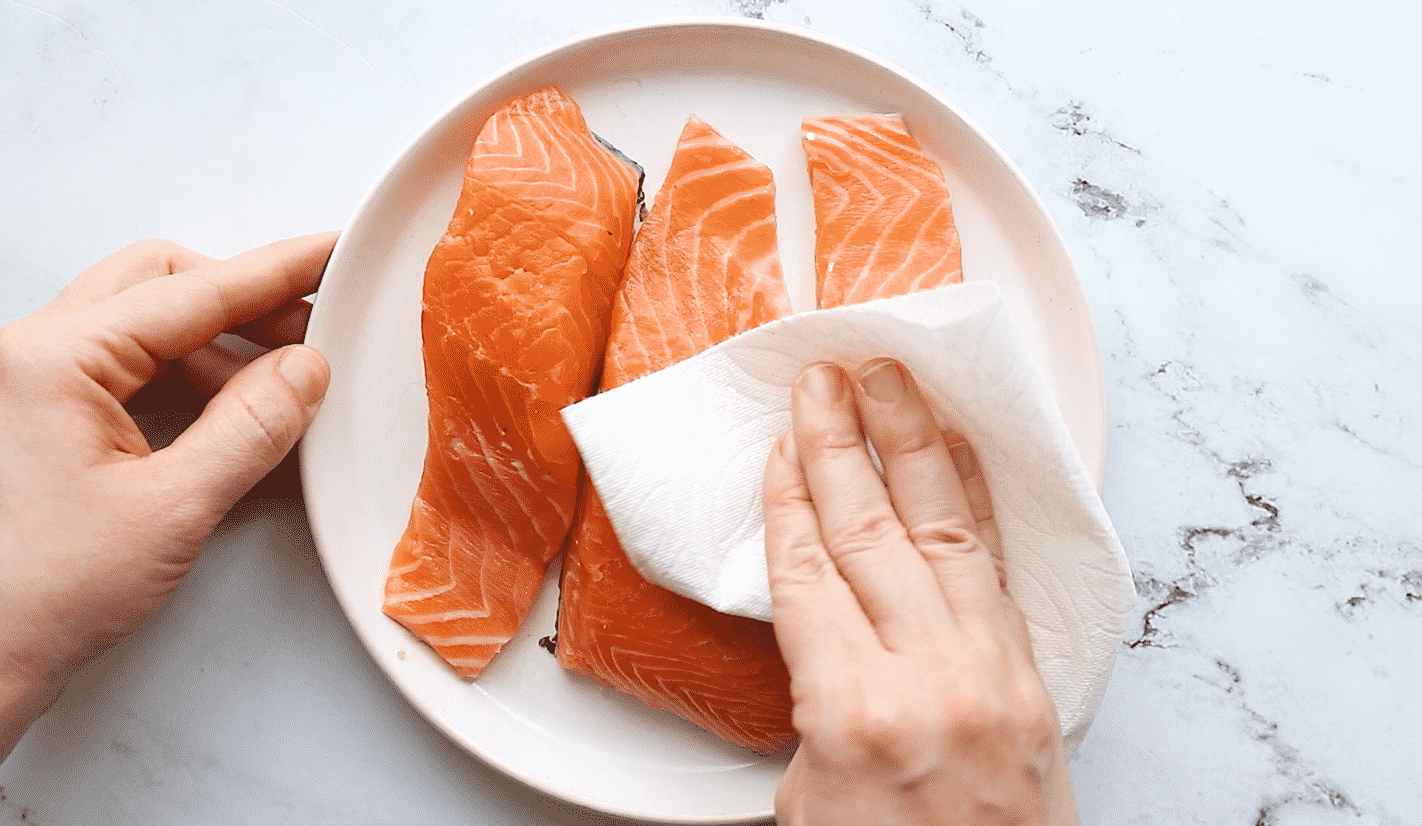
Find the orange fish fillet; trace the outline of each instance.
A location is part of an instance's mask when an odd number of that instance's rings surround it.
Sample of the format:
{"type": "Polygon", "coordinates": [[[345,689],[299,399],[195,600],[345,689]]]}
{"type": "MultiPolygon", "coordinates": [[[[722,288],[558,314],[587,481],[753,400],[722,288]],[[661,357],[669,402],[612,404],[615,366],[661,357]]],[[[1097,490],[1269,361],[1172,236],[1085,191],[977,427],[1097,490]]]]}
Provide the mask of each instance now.
{"type": "Polygon", "coordinates": [[[547,87],[507,104],[485,122],[469,159],[455,214],[426,265],[421,323],[430,414],[427,456],[408,525],[394,550],[383,610],[437,651],[462,677],[476,677],[513,634],[529,609],[550,560],[559,552],[572,522],[581,464],[558,410],[590,393],[606,343],[611,306],[629,249],[641,175],[591,135],[576,104],[557,88],[547,87]]]}
{"type": "MultiPolygon", "coordinates": [[[[760,752],[773,752],[794,741],[788,678],[769,623],[724,614],[645,581],[629,562],[591,485],[584,486],[581,516],[567,547],[562,578],[556,653],[561,664],[684,718],[729,741],[760,752]]],[[[777,252],[771,170],[694,117],[684,129],[665,182],[635,240],[623,284],[616,301],[601,387],[604,391],[681,361],[720,341],[791,312],[777,252]]]]}
{"type": "Polygon", "coordinates": [[[818,307],[830,308],[927,289],[962,281],[961,248],[946,187],[940,168],[926,156],[898,116],[859,114],[810,117],[802,123],[802,144],[808,160],[817,226],[815,258],[818,307]]]}

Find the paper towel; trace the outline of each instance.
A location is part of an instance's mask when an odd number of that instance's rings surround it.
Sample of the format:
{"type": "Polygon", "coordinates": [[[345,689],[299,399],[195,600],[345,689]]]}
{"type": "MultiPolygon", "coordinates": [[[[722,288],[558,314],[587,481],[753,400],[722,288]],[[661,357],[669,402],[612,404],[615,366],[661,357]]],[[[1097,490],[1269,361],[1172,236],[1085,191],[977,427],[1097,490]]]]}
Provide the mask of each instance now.
{"type": "Polygon", "coordinates": [[[769,620],[771,609],[764,554],[761,487],[765,462],[777,438],[790,427],[790,388],[799,372],[812,362],[834,361],[852,372],[872,358],[888,356],[907,365],[942,425],[962,434],[974,448],[987,484],[1002,539],[1009,591],[1027,618],[1038,668],[1056,703],[1069,747],[1079,744],[1100,701],[1135,597],[1127,560],[1057,408],[1012,323],[998,288],[989,282],[974,282],[842,308],[798,314],[751,330],[676,365],[564,409],[563,414],[618,537],[634,565],[649,580],[722,611],[769,620]]]}

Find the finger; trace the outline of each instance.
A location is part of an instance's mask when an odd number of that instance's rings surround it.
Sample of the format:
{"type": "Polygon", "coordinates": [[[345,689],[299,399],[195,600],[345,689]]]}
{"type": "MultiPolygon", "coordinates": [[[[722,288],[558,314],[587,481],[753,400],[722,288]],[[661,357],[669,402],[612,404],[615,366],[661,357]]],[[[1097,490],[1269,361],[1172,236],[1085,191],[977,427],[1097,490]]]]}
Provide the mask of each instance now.
{"type": "Polygon", "coordinates": [[[328,233],[277,242],[213,264],[139,283],[92,308],[92,321],[99,335],[118,335],[136,343],[150,358],[159,361],[177,359],[206,344],[222,332],[260,318],[315,290],[338,234],[328,233]]]}
{"type": "Polygon", "coordinates": [[[302,342],[312,310],[312,304],[304,299],[296,299],[255,320],[239,326],[230,332],[258,345],[271,349],[302,342]]]}
{"type": "Polygon", "coordinates": [[[930,567],[909,539],[865,445],[848,378],[836,365],[822,364],[809,367],[796,382],[792,397],[795,442],[825,547],[888,649],[899,650],[943,627],[951,619],[930,567]]]}
{"type": "Polygon", "coordinates": [[[212,398],[238,373],[253,361],[214,341],[178,360],[182,373],[193,389],[206,398],[212,398]]]}
{"type": "Polygon", "coordinates": [[[816,513],[794,452],[793,434],[785,434],[768,457],[763,490],[766,553],[775,635],[790,674],[805,675],[842,666],[853,649],[868,650],[879,647],[879,640],[854,595],[822,545],[816,513]]]}
{"type": "Polygon", "coordinates": [[[304,345],[295,345],[261,356],[232,377],[206,407],[201,416],[169,446],[140,461],[158,467],[157,474],[189,496],[214,523],[249,489],[282,461],[312,420],[329,383],[329,366],[319,351],[304,345]]]}
{"type": "Polygon", "coordinates": [[[82,273],[62,291],[51,307],[69,310],[83,309],[92,306],[137,284],[153,279],[214,264],[218,260],[195,252],[172,242],[159,239],[149,239],[132,244],[109,256],[82,273]]]}
{"type": "MultiPolygon", "coordinates": [[[[993,558],[976,533],[977,520],[946,440],[911,376],[897,361],[877,358],[859,370],[857,385],[865,431],[879,456],[892,502],[914,545],[930,565],[955,617],[996,615],[1002,592],[993,558]]],[[[979,477],[970,453],[959,450],[957,455],[965,460],[965,470],[979,477]]],[[[990,506],[975,486],[980,513],[991,516],[990,506]]]]}
{"type": "Polygon", "coordinates": [[[946,443],[971,516],[974,521],[980,523],[992,520],[994,516],[990,494],[971,446],[960,436],[952,431],[943,431],[943,441],[946,443]]]}
{"type": "Polygon", "coordinates": [[[190,354],[173,362],[163,363],[158,374],[128,399],[123,406],[133,415],[190,410],[198,411],[234,376],[262,352],[253,355],[234,351],[222,343],[224,337],[220,337],[190,354]]]}
{"type": "Polygon", "coordinates": [[[898,362],[888,359],[877,359],[863,365],[857,376],[858,402],[864,429],[884,468],[884,477],[894,507],[913,540],[919,543],[925,532],[949,529],[973,530],[975,521],[949,447],[910,375],[898,362]]]}
{"type": "Polygon", "coordinates": [[[958,434],[950,430],[944,432],[944,439],[947,444],[972,517],[976,524],[975,533],[991,553],[998,576],[1000,586],[1006,590],[1005,566],[1000,535],[992,505],[989,489],[971,446],[958,434]]]}
{"type": "Polygon", "coordinates": [[[977,533],[978,537],[988,549],[992,558],[1000,588],[1006,593],[1008,589],[1006,571],[999,529],[994,519],[978,522],[977,533]]]}

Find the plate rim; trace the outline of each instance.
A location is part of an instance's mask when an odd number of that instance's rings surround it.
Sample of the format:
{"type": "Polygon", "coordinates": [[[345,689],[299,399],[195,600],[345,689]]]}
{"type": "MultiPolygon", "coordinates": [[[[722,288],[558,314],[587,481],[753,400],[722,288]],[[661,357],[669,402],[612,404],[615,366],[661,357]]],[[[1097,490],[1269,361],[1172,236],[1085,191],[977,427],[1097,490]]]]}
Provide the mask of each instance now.
{"type": "MultiPolygon", "coordinates": [[[[926,94],[938,105],[948,110],[994,155],[1036,209],[1051,236],[1048,241],[1063,251],[1062,262],[1070,278],[1063,279],[1071,298],[1086,310],[1081,315],[1088,366],[1097,390],[1095,401],[1101,415],[1089,434],[1097,461],[1085,466],[1099,493],[1103,484],[1106,459],[1108,414],[1098,335],[1080,277],[1061,232],[1043,200],[1008,153],[966,112],[920,77],[888,59],[839,38],[800,26],[728,15],[675,15],[654,17],[600,27],[558,39],[506,63],[476,80],[431,116],[386,163],[352,212],[347,226],[356,224],[383,194],[394,172],[454,115],[488,87],[566,51],[638,33],[668,37],[699,29],[755,31],[800,39],[815,46],[841,52],[886,71],[926,94]]],[[[545,795],[591,810],[644,822],[713,824],[756,823],[774,816],[773,808],[730,817],[719,815],[669,817],[617,808],[569,795],[567,791],[494,757],[451,725],[442,715],[409,697],[386,658],[377,654],[374,642],[355,621],[342,590],[336,587],[326,566],[334,562],[315,519],[307,519],[327,578],[348,623],[386,678],[415,710],[441,734],[488,766],[545,795]]],[[[299,445],[303,501],[313,488],[312,461],[305,439],[299,445]]],[[[322,302],[319,288],[314,298],[308,329],[318,329],[331,304],[322,302]]],[[[344,261],[350,237],[344,230],[337,240],[327,264],[344,261]]]]}

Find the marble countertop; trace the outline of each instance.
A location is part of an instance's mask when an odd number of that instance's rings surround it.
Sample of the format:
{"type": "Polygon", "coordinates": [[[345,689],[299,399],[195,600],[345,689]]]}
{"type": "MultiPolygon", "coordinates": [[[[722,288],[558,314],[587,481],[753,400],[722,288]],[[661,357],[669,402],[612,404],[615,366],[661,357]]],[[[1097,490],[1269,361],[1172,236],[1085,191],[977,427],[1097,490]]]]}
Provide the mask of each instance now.
{"type": "MultiPolygon", "coordinates": [[[[639,0],[501,3],[231,0],[201,3],[4,0],[0,8],[0,320],[36,310],[83,268],[132,240],[157,235],[220,257],[281,237],[344,226],[370,184],[419,126],[479,78],[529,50],[594,27],[666,14],[738,14],[809,27],[890,57],[956,101],[1006,149],[1040,193],[1068,243],[1092,306],[1103,358],[1109,408],[1109,455],[1103,496],[1133,564],[1139,600],[1107,697],[1071,769],[1085,824],[1408,824],[1422,808],[1422,331],[1422,94],[1422,7],[1406,2],[1006,3],[999,0],[857,3],[844,0],[639,0]]],[[[137,635],[82,674],[0,768],[0,824],[413,823],[565,824],[618,823],[527,791],[452,745],[401,699],[356,640],[324,580],[290,465],[230,513],[171,602],[137,635]]]]}

